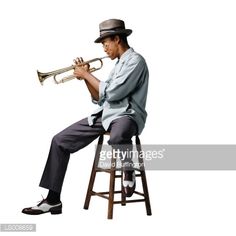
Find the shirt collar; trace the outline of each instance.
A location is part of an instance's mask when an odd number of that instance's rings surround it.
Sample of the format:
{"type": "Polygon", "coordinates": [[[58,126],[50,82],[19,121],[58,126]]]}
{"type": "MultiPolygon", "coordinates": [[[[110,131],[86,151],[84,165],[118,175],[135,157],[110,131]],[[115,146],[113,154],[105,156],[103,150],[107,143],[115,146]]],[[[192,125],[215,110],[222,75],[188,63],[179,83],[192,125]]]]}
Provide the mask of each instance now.
{"type": "Polygon", "coordinates": [[[134,49],[132,48],[130,48],[123,53],[118,61],[118,62],[122,62],[121,63],[126,60],[129,55],[134,52],[134,49]]]}

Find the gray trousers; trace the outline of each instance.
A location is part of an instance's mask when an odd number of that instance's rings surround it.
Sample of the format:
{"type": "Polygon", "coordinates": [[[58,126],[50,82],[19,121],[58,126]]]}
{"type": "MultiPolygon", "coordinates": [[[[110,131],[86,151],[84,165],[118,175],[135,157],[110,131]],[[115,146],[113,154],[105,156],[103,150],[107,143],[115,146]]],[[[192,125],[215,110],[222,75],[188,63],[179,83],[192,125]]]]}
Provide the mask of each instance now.
{"type": "MultiPolygon", "coordinates": [[[[52,140],[50,149],[48,157],[46,164],[39,186],[60,193],[62,188],[63,183],[69,160],[70,154],[75,152],[83,148],[89,144],[97,138],[102,134],[106,132],[102,126],[101,117],[98,117],[96,121],[93,126],[89,126],[87,118],[81,120],[73,124],[59,133],[54,136],[52,140]]],[[[109,145],[116,145],[123,144],[132,145],[132,137],[137,134],[137,124],[131,117],[125,116],[114,120],[111,124],[108,130],[110,133],[110,138],[108,142],[109,145]]]]}

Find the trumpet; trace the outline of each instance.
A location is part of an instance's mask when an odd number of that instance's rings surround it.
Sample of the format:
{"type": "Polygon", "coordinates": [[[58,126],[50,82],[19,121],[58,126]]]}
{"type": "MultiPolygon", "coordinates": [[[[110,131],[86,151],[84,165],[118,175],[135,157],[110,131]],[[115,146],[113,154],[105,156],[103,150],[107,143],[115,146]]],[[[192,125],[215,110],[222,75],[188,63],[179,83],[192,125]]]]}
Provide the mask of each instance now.
{"type": "Polygon", "coordinates": [[[61,74],[69,71],[75,69],[76,66],[83,66],[89,64],[90,67],[90,64],[98,61],[99,63],[100,61],[100,66],[96,67],[89,68],[89,72],[91,73],[102,68],[103,66],[103,59],[108,58],[108,56],[103,56],[105,57],[96,58],[86,61],[77,65],[71,65],[71,66],[56,70],[49,72],[44,73],[37,71],[38,78],[42,86],[45,80],[50,77],[53,77],[56,84],[58,84],[66,82],[76,78],[76,76],[72,75],[67,76],[59,80],[56,77],[61,74]]]}

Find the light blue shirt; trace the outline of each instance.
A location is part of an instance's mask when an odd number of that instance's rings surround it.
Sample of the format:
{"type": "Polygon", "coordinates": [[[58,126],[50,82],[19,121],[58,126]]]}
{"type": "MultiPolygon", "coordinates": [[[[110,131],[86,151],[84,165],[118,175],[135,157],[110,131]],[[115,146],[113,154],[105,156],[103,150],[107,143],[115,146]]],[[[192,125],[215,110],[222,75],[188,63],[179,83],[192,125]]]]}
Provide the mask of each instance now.
{"type": "Polygon", "coordinates": [[[138,128],[138,134],[141,133],[145,125],[147,114],[145,108],[147,96],[149,75],[148,68],[146,64],[145,60],[141,55],[137,53],[131,48],[125,51],[117,62],[106,81],[101,81],[99,85],[99,101],[93,100],[92,101],[100,106],[92,115],[88,117],[88,122],[90,126],[92,126],[96,117],[97,117],[98,113],[102,111],[102,124],[105,130],[107,130],[112,121],[123,116],[128,116],[132,118],[137,124],[138,128]]]}

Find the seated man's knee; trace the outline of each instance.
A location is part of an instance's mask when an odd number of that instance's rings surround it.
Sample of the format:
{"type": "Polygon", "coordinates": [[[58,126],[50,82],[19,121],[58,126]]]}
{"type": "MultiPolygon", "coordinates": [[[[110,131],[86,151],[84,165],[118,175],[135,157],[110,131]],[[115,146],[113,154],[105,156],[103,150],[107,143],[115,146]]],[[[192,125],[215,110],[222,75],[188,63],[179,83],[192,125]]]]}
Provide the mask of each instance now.
{"type": "Polygon", "coordinates": [[[55,135],[54,136],[52,139],[52,144],[59,146],[61,146],[61,145],[63,142],[63,137],[64,136],[60,135],[60,133],[59,133],[55,135]]]}
{"type": "Polygon", "coordinates": [[[110,138],[108,142],[110,145],[114,145],[125,144],[131,144],[132,142],[131,137],[127,137],[123,135],[120,133],[116,134],[112,134],[111,133],[110,138]]]}

